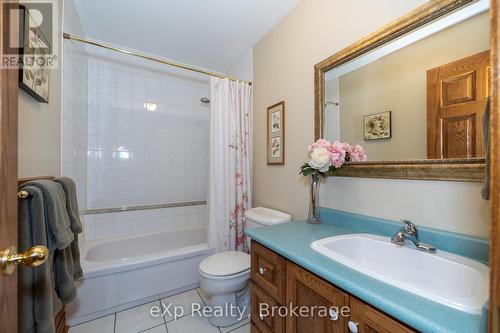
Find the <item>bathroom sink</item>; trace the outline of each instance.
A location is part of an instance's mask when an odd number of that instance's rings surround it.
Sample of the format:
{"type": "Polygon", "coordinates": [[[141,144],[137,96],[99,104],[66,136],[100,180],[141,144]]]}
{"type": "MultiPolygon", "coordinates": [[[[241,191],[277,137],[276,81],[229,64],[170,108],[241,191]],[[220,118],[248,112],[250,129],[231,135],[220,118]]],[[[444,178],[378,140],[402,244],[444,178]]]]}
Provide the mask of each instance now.
{"type": "Polygon", "coordinates": [[[489,268],[485,265],[470,259],[439,250],[433,254],[420,251],[410,245],[402,247],[391,243],[390,238],[368,234],[351,234],[320,239],[311,243],[311,248],[331,259],[369,276],[409,292],[453,308],[470,313],[479,314],[483,306],[488,299],[489,275],[489,268]]]}

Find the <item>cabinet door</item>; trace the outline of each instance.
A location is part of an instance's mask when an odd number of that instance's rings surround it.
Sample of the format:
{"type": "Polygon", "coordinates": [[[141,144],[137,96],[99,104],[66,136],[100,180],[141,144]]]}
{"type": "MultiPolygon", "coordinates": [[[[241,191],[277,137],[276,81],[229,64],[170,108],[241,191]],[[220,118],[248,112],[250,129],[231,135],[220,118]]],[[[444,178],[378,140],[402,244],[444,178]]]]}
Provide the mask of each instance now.
{"type": "Polygon", "coordinates": [[[350,299],[350,303],[351,315],[349,325],[349,332],[368,333],[417,333],[413,330],[385,314],[351,296],[350,299]],[[350,330],[352,326],[353,330],[350,330]]]}
{"type": "Polygon", "coordinates": [[[281,304],[284,302],[285,277],[285,259],[279,255],[263,246],[253,241],[252,240],[251,251],[251,278],[256,283],[266,292],[281,304]]]}
{"type": "Polygon", "coordinates": [[[256,284],[252,282],[251,287],[251,310],[252,332],[275,333],[284,333],[284,317],[277,315],[271,316],[270,314],[273,308],[279,307],[277,301],[270,296],[265,292],[256,284]]]}
{"type": "Polygon", "coordinates": [[[262,333],[262,332],[252,321],[251,324],[251,333],[262,333]]]}
{"type": "Polygon", "coordinates": [[[340,314],[342,307],[348,306],[348,295],[320,278],[292,263],[287,262],[286,271],[287,271],[286,294],[287,306],[295,306],[302,307],[313,310],[315,307],[316,311],[312,312],[305,316],[288,316],[286,323],[286,333],[304,333],[308,332],[313,333],[342,333],[347,332],[347,319],[340,314]],[[319,309],[327,309],[326,314],[319,309]]]}

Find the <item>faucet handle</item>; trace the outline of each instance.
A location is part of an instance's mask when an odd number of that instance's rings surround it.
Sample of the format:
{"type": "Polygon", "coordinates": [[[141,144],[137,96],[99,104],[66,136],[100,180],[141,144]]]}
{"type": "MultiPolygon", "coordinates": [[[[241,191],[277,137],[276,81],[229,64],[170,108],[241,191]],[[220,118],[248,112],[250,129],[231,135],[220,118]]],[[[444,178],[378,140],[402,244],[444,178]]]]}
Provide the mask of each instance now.
{"type": "Polygon", "coordinates": [[[405,237],[402,231],[398,231],[391,239],[391,242],[399,246],[403,246],[405,243],[405,237]]]}
{"type": "Polygon", "coordinates": [[[414,236],[416,238],[418,238],[418,232],[416,226],[411,221],[404,219],[402,219],[401,222],[402,222],[404,226],[403,227],[404,231],[406,234],[414,236]]]}

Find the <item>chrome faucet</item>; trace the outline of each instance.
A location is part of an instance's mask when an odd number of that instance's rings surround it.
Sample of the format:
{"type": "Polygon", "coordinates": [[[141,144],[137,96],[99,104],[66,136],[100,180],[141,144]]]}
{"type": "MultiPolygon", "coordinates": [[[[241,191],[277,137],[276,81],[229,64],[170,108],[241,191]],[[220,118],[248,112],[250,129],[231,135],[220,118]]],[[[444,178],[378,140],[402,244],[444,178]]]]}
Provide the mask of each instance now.
{"type": "Polygon", "coordinates": [[[405,246],[405,240],[411,241],[415,245],[417,249],[425,252],[434,253],[436,252],[436,248],[431,245],[420,242],[418,238],[418,232],[416,227],[411,221],[407,220],[400,220],[403,224],[402,229],[395,234],[391,239],[391,242],[399,246],[405,246]]]}

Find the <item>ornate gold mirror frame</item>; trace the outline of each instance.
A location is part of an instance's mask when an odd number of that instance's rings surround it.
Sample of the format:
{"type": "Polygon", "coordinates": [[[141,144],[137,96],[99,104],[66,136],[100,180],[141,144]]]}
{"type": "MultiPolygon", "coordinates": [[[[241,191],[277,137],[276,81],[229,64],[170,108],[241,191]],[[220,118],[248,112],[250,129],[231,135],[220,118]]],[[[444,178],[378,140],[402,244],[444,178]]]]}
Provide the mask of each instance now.
{"type": "MultiPolygon", "coordinates": [[[[330,57],[315,65],[315,117],[315,139],[322,138],[324,134],[324,97],[325,73],[332,69],[352,60],[405,34],[422,26],[465,5],[475,2],[477,0],[432,0],[404,16],[374,32],[330,57]]],[[[357,163],[350,163],[337,171],[336,176],[375,178],[413,179],[432,180],[471,181],[479,182],[484,180],[485,174],[485,158],[474,158],[472,159],[414,160],[396,161],[380,161],[357,163]]],[[[492,4],[490,11],[494,8],[492,4]]]]}

